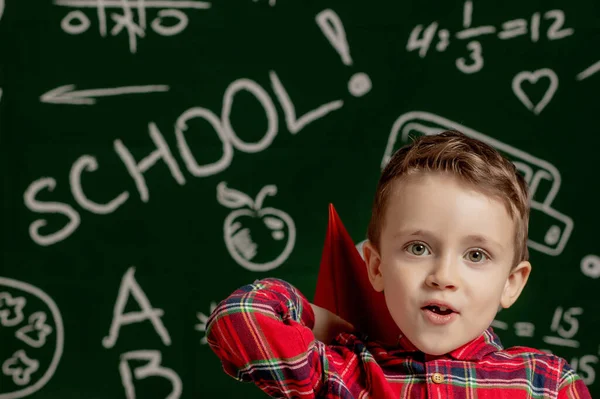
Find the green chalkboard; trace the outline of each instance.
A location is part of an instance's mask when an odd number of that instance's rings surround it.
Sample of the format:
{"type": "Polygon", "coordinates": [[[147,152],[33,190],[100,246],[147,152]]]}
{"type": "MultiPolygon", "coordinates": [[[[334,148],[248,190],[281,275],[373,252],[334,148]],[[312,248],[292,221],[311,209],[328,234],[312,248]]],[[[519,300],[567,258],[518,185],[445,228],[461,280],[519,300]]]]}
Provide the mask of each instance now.
{"type": "Polygon", "coordinates": [[[585,380],[594,396],[600,395],[600,300],[597,293],[600,288],[598,126],[600,75],[600,11],[596,2],[518,1],[324,1],[242,0],[234,2],[189,0],[0,0],[0,158],[2,175],[2,260],[0,268],[0,398],[96,399],[265,397],[256,387],[237,383],[226,375],[203,339],[206,318],[215,304],[240,286],[267,275],[287,279],[312,299],[331,201],[357,244],[365,238],[372,199],[382,164],[408,137],[454,127],[492,144],[512,159],[530,182],[533,193],[530,246],[533,274],[518,304],[498,314],[494,324],[505,346],[524,345],[549,350],[567,359],[585,380]]]}

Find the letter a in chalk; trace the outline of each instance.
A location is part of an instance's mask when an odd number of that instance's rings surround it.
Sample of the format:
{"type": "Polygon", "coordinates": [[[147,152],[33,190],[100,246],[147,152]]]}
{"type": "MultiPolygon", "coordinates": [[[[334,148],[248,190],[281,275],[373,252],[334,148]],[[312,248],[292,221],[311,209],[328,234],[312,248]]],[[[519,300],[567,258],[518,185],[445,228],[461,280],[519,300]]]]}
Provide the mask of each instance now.
{"type": "Polygon", "coordinates": [[[171,342],[169,334],[160,318],[164,313],[162,309],[152,308],[151,304],[134,277],[135,267],[130,267],[125,274],[121,282],[116,303],[113,312],[113,317],[108,336],[102,339],[102,343],[105,348],[112,348],[115,344],[118,338],[121,326],[137,323],[147,320],[149,320],[165,345],[169,346],[171,342]],[[142,311],[123,313],[130,294],[131,294],[141,308],[142,311]]]}

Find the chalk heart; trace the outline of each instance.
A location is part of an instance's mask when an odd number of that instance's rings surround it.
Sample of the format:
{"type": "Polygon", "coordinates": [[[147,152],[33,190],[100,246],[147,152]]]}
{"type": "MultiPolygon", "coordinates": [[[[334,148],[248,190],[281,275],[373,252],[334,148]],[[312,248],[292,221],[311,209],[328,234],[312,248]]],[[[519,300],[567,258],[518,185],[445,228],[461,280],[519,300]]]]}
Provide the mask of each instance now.
{"type": "Polygon", "coordinates": [[[552,99],[558,87],[558,78],[556,74],[552,69],[544,68],[532,72],[528,71],[519,72],[513,79],[512,86],[513,91],[519,100],[531,111],[538,115],[552,99]],[[522,85],[523,81],[528,81],[535,85],[541,78],[549,78],[549,85],[543,97],[535,106],[523,90],[522,85]]]}

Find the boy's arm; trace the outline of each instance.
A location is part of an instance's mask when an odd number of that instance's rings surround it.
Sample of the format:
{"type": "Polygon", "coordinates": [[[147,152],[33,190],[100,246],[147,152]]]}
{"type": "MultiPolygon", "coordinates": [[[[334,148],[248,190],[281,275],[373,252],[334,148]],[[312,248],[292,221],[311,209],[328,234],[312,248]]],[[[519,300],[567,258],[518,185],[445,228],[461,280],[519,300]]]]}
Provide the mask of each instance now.
{"type": "Polygon", "coordinates": [[[226,373],[240,381],[253,382],[266,393],[272,396],[289,398],[293,397],[314,398],[322,384],[323,367],[322,360],[325,356],[324,345],[315,340],[312,330],[314,323],[314,313],[307,299],[289,283],[281,280],[268,278],[247,285],[237,290],[218,305],[207,322],[207,334],[208,344],[221,360],[226,373]]]}
{"type": "Polygon", "coordinates": [[[559,386],[558,399],[591,399],[591,395],[587,387],[584,382],[565,361],[561,374],[561,377],[559,381],[559,386]]]}

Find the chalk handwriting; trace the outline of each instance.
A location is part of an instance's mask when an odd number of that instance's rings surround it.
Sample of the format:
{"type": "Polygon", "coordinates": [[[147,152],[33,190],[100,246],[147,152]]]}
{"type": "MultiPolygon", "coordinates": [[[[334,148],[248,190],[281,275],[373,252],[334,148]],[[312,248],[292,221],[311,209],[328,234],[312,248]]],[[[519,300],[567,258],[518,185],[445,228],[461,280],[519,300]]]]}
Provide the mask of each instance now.
{"type": "Polygon", "coordinates": [[[203,313],[198,311],[197,316],[199,323],[195,325],[195,330],[204,333],[204,334],[200,341],[201,344],[205,345],[208,343],[206,334],[207,330],[207,323],[210,316],[213,313],[217,306],[216,302],[212,301],[209,306],[209,312],[207,316],[203,313]]]}
{"type": "Polygon", "coordinates": [[[292,102],[289,95],[276,74],[272,70],[269,75],[270,77],[273,89],[284,111],[286,126],[291,134],[295,134],[302,130],[304,127],[312,122],[325,116],[331,112],[340,108],[344,105],[342,100],[332,101],[322,105],[306,113],[299,118],[296,117],[296,112],[295,107],[292,102]]]}
{"type": "Polygon", "coordinates": [[[552,70],[548,68],[543,68],[533,72],[525,71],[519,73],[513,78],[512,85],[513,91],[519,100],[532,112],[537,115],[542,112],[542,111],[552,99],[558,87],[559,82],[556,73],[552,70]],[[540,78],[549,78],[549,84],[543,97],[538,103],[534,105],[522,88],[523,81],[528,81],[534,84],[536,84],[540,78]]]}
{"type": "Polygon", "coordinates": [[[36,348],[40,348],[45,345],[47,336],[51,334],[53,330],[50,325],[46,324],[47,318],[46,314],[42,311],[32,313],[28,320],[29,324],[18,329],[15,333],[15,337],[16,337],[30,346],[36,348]]]}
{"type": "Polygon", "coordinates": [[[598,60],[598,61],[578,74],[575,78],[580,81],[585,79],[600,71],[600,60],[598,60]]]}
{"type": "MultiPolygon", "coordinates": [[[[211,8],[211,3],[203,1],[140,0],[54,0],[56,6],[85,9],[90,8],[96,10],[99,27],[99,32],[102,37],[106,37],[108,28],[107,17],[107,10],[121,9],[122,14],[115,12],[109,15],[114,24],[110,32],[110,36],[115,36],[123,31],[127,33],[130,53],[137,53],[137,39],[146,37],[147,21],[147,9],[158,9],[157,15],[150,23],[152,30],[160,36],[173,36],[179,34],[188,26],[189,20],[187,14],[180,10],[202,10],[211,8]],[[137,21],[134,20],[134,10],[137,15],[137,21]],[[176,21],[171,24],[167,23],[170,19],[176,21]]],[[[69,12],[61,21],[61,27],[64,32],[73,35],[83,34],[91,27],[91,21],[83,11],[78,9],[69,12]]]]}
{"type": "Polygon", "coordinates": [[[581,270],[583,274],[587,276],[595,279],[600,278],[600,257],[596,255],[591,254],[584,257],[581,261],[581,270]]]}
{"type": "Polygon", "coordinates": [[[263,202],[268,195],[273,196],[278,192],[275,185],[268,185],[262,188],[255,200],[241,192],[227,187],[226,182],[221,182],[217,187],[217,199],[220,204],[235,210],[226,217],[224,224],[224,240],[229,253],[240,266],[252,271],[262,272],[272,270],[280,266],[289,256],[295,246],[296,230],[294,220],[286,213],[276,208],[263,208],[263,202]],[[270,231],[270,238],[265,238],[265,243],[261,242],[260,247],[265,247],[269,249],[283,247],[274,259],[259,256],[260,261],[255,260],[260,249],[259,244],[252,237],[252,228],[270,231]],[[275,241],[282,241],[286,240],[284,245],[276,245],[275,241]],[[257,220],[261,223],[253,223],[257,220]]]}
{"type": "Polygon", "coordinates": [[[147,297],[134,277],[135,267],[130,267],[123,276],[117,297],[113,312],[113,317],[109,331],[109,335],[102,340],[102,345],[106,348],[112,348],[118,339],[121,327],[124,326],[149,320],[165,346],[171,345],[171,338],[161,319],[164,313],[162,309],[153,308],[147,297]],[[130,295],[133,297],[140,307],[142,311],[123,313],[130,295]]]}
{"type": "Polygon", "coordinates": [[[535,327],[533,323],[527,322],[516,322],[514,325],[515,331],[515,335],[516,335],[520,337],[533,337],[534,335],[535,327]]]}
{"type": "Polygon", "coordinates": [[[577,340],[571,339],[575,336],[579,329],[579,322],[576,316],[580,316],[583,312],[583,309],[579,307],[570,308],[565,311],[564,312],[562,307],[557,307],[554,313],[550,329],[558,334],[560,336],[545,336],[541,339],[545,342],[552,345],[571,347],[574,348],[578,348],[580,344],[577,340]],[[565,323],[569,328],[564,328],[565,323]]]}
{"type": "MultiPolygon", "coordinates": [[[[175,133],[178,153],[189,173],[195,177],[205,177],[215,175],[229,168],[233,161],[234,149],[248,153],[254,153],[266,150],[271,144],[279,131],[279,118],[272,98],[262,86],[250,79],[240,78],[231,83],[225,90],[222,109],[219,116],[209,109],[201,107],[193,107],[186,110],[175,121],[175,133]],[[241,92],[246,92],[252,95],[261,107],[267,120],[267,129],[261,138],[254,142],[244,141],[231,123],[230,116],[235,106],[236,95],[241,92]],[[211,163],[202,163],[197,159],[185,136],[192,134],[201,135],[207,133],[200,130],[190,130],[188,122],[195,119],[202,119],[208,122],[221,143],[222,153],[220,159],[211,163]]],[[[33,241],[42,246],[49,246],[65,240],[77,230],[81,223],[81,216],[74,206],[64,202],[54,202],[39,198],[46,191],[52,192],[58,183],[54,177],[43,177],[31,183],[27,188],[23,196],[25,206],[34,213],[45,214],[56,214],[67,218],[67,223],[57,229],[47,231],[48,220],[41,218],[33,221],[29,227],[29,235],[33,241]]],[[[156,124],[148,122],[148,133],[156,149],[137,162],[121,138],[113,141],[114,151],[121,160],[134,183],[141,201],[145,203],[150,200],[150,191],[144,174],[161,160],[165,163],[173,179],[180,185],[186,184],[186,180],[173,153],[156,124]]],[[[117,190],[112,200],[103,204],[96,202],[86,194],[81,175],[96,172],[100,169],[98,159],[92,154],[83,154],[72,164],[69,174],[69,180],[72,196],[78,206],[91,213],[100,214],[112,214],[131,198],[129,191],[117,190]]],[[[275,71],[269,71],[269,79],[273,90],[283,110],[288,131],[292,134],[297,134],[311,124],[343,106],[343,100],[336,100],[321,104],[299,116],[295,106],[281,79],[275,71]]]]}
{"type": "Polygon", "coordinates": [[[46,189],[51,192],[55,189],[57,183],[55,179],[51,178],[40,178],[29,185],[24,194],[24,202],[27,208],[34,212],[53,214],[61,214],[68,217],[69,222],[60,229],[50,234],[41,234],[40,230],[48,224],[47,220],[43,219],[36,220],[29,225],[29,234],[33,241],[42,246],[47,246],[63,240],[69,236],[77,229],[80,224],[80,215],[73,207],[68,204],[59,202],[41,201],[36,199],[36,195],[40,192],[46,189]]]}
{"type": "MultiPolygon", "coordinates": [[[[55,302],[45,293],[38,288],[27,283],[7,278],[0,277],[0,295],[5,303],[10,302],[12,307],[10,320],[14,320],[14,314],[30,310],[33,303],[41,302],[46,308],[42,310],[37,309],[27,317],[27,324],[19,326],[23,319],[22,315],[18,317],[20,323],[12,323],[1,325],[0,332],[5,334],[0,339],[3,345],[16,346],[28,345],[27,351],[23,349],[19,349],[8,358],[0,360],[0,365],[2,374],[13,379],[14,386],[10,389],[10,384],[0,384],[0,399],[19,399],[30,395],[44,387],[54,374],[62,357],[64,345],[64,328],[60,312],[55,302]],[[26,297],[34,297],[35,301],[26,301],[26,297]],[[12,300],[6,302],[7,297],[12,300]],[[37,351],[43,347],[43,351],[37,351]]],[[[0,312],[4,309],[0,303],[0,312]]]]}
{"type": "MultiPolygon", "coordinates": [[[[466,74],[472,74],[480,71],[484,66],[483,47],[480,41],[473,39],[494,36],[501,40],[508,40],[523,36],[529,35],[532,43],[539,42],[541,34],[541,29],[545,29],[546,38],[550,41],[566,38],[574,34],[574,28],[565,28],[565,15],[563,11],[558,9],[546,11],[545,13],[537,12],[533,13],[529,22],[525,17],[502,22],[500,28],[493,25],[484,25],[472,27],[473,21],[473,4],[472,0],[468,0],[464,2],[463,13],[463,29],[453,35],[456,40],[469,40],[466,45],[467,54],[456,59],[455,64],[458,70],[466,74]]],[[[419,24],[414,27],[409,35],[406,46],[406,52],[418,51],[419,57],[423,58],[427,56],[429,50],[437,37],[437,42],[435,47],[438,52],[446,51],[451,43],[450,38],[451,34],[449,30],[441,27],[439,21],[435,21],[426,26],[419,24]]]]}
{"type": "Polygon", "coordinates": [[[505,322],[499,321],[501,320],[494,320],[492,321],[491,326],[494,328],[504,330],[508,330],[509,328],[508,324],[505,322]]]}
{"type": "Polygon", "coordinates": [[[130,86],[113,88],[93,89],[75,91],[75,85],[64,85],[49,91],[40,96],[40,101],[46,103],[81,105],[92,105],[96,103],[96,97],[103,97],[130,94],[161,92],[165,92],[169,90],[169,86],[163,85],[130,86]]]}
{"type": "Polygon", "coordinates": [[[587,385],[592,385],[595,381],[596,376],[596,372],[594,368],[599,362],[598,356],[588,354],[580,357],[580,358],[575,357],[570,360],[569,364],[573,369],[582,378],[583,382],[587,385]]]}
{"type": "MultiPolygon", "coordinates": [[[[149,169],[162,159],[168,168],[175,181],[180,185],[184,185],[186,181],[178,164],[164,138],[155,123],[151,122],[147,125],[150,137],[156,146],[155,150],[138,162],[136,161],[131,153],[120,139],[114,140],[114,149],[121,159],[130,175],[134,181],[142,202],[149,202],[149,192],[144,175],[149,169]]],[[[123,196],[126,193],[121,193],[119,197],[123,196]]]]}
{"type": "Polygon", "coordinates": [[[122,354],[119,366],[119,370],[127,399],[136,399],[136,393],[133,378],[140,380],[150,377],[159,377],[168,380],[172,386],[172,391],[165,399],[177,399],[181,397],[182,391],[182,383],[180,378],[176,372],[171,369],[162,366],[162,356],[161,352],[154,350],[140,350],[129,352],[122,354]],[[130,366],[129,361],[146,361],[146,364],[134,368],[133,373],[130,366]]]}
{"type": "Polygon", "coordinates": [[[561,176],[557,168],[548,162],[533,156],[525,152],[456,122],[431,113],[420,111],[412,111],[399,116],[394,122],[382,160],[381,167],[385,167],[394,151],[401,146],[409,142],[409,136],[428,135],[437,134],[444,130],[451,129],[459,130],[469,136],[480,140],[494,147],[512,160],[517,169],[523,174],[528,184],[531,198],[531,224],[539,222],[541,227],[538,231],[544,231],[543,236],[530,235],[527,243],[529,247],[548,255],[556,256],[561,254],[570,236],[574,226],[573,220],[569,217],[552,208],[552,204],[561,186],[561,176]],[[551,186],[548,191],[539,189],[540,183],[544,180],[550,182],[551,186]]]}
{"type": "MultiPolygon", "coordinates": [[[[332,9],[327,9],[320,12],[315,18],[318,25],[328,40],[340,56],[344,65],[350,66],[354,63],[350,54],[350,50],[343,24],[338,15],[332,9]]],[[[366,94],[371,90],[372,84],[368,75],[364,73],[355,73],[351,78],[348,84],[348,89],[351,94],[356,97],[360,97],[366,94]]]]}

